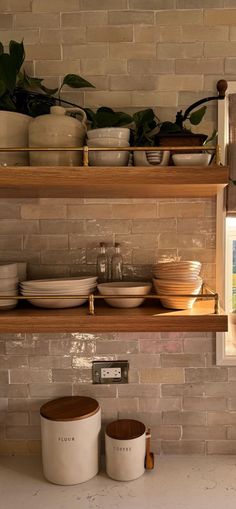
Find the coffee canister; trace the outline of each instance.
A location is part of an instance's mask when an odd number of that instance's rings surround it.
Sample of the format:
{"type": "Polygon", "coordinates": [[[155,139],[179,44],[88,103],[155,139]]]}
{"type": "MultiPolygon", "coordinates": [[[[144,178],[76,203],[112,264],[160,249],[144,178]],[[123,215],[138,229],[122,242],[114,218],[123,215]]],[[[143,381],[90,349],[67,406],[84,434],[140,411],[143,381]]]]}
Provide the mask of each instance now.
{"type": "Polygon", "coordinates": [[[144,473],[145,469],[146,441],[146,429],[144,424],[139,421],[127,419],[121,419],[108,424],[106,428],[105,437],[106,469],[108,476],[115,480],[122,481],[128,481],[133,480],[139,477],[144,473]]]}
{"type": "Polygon", "coordinates": [[[42,406],[40,410],[41,420],[42,452],[43,471],[46,479],[55,484],[70,485],[81,483],[90,479],[96,475],[99,469],[100,436],[101,424],[101,410],[98,402],[94,399],[87,397],[75,396],[60,398],[50,401],[42,406]]]}

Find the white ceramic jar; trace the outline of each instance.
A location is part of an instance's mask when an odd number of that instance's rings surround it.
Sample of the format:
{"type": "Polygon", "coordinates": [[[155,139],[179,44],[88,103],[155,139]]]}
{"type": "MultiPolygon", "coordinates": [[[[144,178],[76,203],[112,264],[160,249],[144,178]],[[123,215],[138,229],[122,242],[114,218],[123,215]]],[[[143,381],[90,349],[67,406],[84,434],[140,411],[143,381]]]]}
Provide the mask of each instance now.
{"type": "MultiPolygon", "coordinates": [[[[12,147],[17,148],[23,148],[28,147],[28,126],[31,120],[31,117],[20,113],[8,111],[0,111],[0,147],[4,148],[4,147],[8,148],[12,147]]],[[[0,152],[0,166],[9,165],[15,165],[24,166],[29,164],[28,152],[0,152]]]]}
{"type": "Polygon", "coordinates": [[[128,481],[133,480],[139,477],[144,473],[145,469],[146,441],[146,432],[145,425],[139,421],[126,419],[120,419],[122,420],[115,421],[107,425],[105,435],[106,473],[107,471],[108,476],[117,481],[128,481]]]}
{"type": "Polygon", "coordinates": [[[73,485],[87,481],[96,475],[99,469],[100,436],[101,424],[101,410],[97,401],[89,397],[75,396],[56,399],[43,405],[40,410],[41,419],[42,453],[43,469],[46,479],[53,483],[63,485],[73,485]]]}
{"type": "MultiPolygon", "coordinates": [[[[29,147],[56,147],[60,148],[67,147],[83,147],[86,134],[86,114],[81,108],[64,108],[60,106],[52,106],[50,109],[50,114],[38,116],[30,122],[29,129],[29,147]],[[69,113],[74,113],[80,114],[81,120],[70,116],[69,113]]],[[[82,152],[70,151],[36,152],[30,152],[30,166],[80,166],[82,163],[82,152]]]]}

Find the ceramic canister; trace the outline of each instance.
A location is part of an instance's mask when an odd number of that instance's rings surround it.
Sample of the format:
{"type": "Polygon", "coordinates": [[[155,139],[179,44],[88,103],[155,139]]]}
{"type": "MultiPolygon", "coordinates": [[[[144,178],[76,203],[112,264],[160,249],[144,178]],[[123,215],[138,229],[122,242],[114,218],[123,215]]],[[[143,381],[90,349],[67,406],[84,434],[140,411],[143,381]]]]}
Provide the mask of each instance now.
{"type": "Polygon", "coordinates": [[[126,419],[122,419],[108,424],[106,428],[105,438],[106,470],[108,476],[115,480],[122,481],[128,481],[133,480],[139,477],[144,473],[145,467],[146,441],[146,432],[145,425],[138,421],[126,419]]]}
{"type": "Polygon", "coordinates": [[[63,485],[73,485],[87,481],[96,475],[99,469],[100,436],[101,424],[101,410],[97,401],[88,397],[71,396],[57,399],[49,402],[43,405],[40,410],[41,419],[42,453],[43,470],[46,479],[53,483],[63,485]]]}
{"type": "MultiPolygon", "coordinates": [[[[60,148],[69,147],[83,147],[86,133],[86,114],[81,108],[64,108],[60,106],[52,106],[49,114],[39,116],[31,120],[29,127],[29,147],[56,147],[60,148]],[[69,115],[69,113],[76,113],[80,115],[81,119],[75,118],[69,115]]],[[[82,163],[82,152],[70,151],[54,151],[50,152],[45,151],[39,152],[30,152],[30,166],[80,166],[82,163]]]]}
{"type": "MultiPolygon", "coordinates": [[[[8,148],[12,147],[17,148],[24,148],[28,147],[28,126],[31,120],[31,117],[17,112],[7,111],[0,111],[0,147],[4,148],[4,147],[8,148]]],[[[9,165],[16,165],[23,166],[29,164],[28,157],[28,152],[0,152],[0,166],[9,165]]]]}

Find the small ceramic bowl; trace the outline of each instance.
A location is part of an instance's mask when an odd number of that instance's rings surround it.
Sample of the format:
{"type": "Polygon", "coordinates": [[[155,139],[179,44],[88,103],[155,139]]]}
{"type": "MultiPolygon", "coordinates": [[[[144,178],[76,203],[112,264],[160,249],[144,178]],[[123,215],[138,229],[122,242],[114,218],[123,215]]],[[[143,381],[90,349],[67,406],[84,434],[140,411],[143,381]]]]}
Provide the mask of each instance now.
{"type": "MultiPolygon", "coordinates": [[[[103,166],[107,167],[112,166],[127,166],[129,159],[129,151],[122,151],[116,150],[118,151],[89,151],[89,162],[90,166],[103,166]]],[[[99,142],[94,143],[94,140],[88,140],[88,146],[93,147],[114,146],[114,143],[109,144],[103,141],[105,138],[99,142]]],[[[129,143],[123,140],[116,140],[115,145],[123,147],[128,147],[129,143]]]]}
{"type": "Polygon", "coordinates": [[[88,139],[113,137],[126,140],[127,141],[129,141],[130,133],[130,129],[126,128],[116,127],[111,128],[113,127],[109,128],[102,128],[98,129],[88,130],[87,135],[88,139]]]}
{"type": "Polygon", "coordinates": [[[130,143],[123,139],[113,138],[107,138],[103,137],[105,138],[93,138],[92,140],[88,140],[87,143],[88,147],[128,147],[130,143]]]}
{"type": "Polygon", "coordinates": [[[211,154],[205,153],[185,153],[183,154],[174,154],[172,155],[172,159],[175,165],[180,166],[205,166],[209,165],[211,158],[211,154]]]}

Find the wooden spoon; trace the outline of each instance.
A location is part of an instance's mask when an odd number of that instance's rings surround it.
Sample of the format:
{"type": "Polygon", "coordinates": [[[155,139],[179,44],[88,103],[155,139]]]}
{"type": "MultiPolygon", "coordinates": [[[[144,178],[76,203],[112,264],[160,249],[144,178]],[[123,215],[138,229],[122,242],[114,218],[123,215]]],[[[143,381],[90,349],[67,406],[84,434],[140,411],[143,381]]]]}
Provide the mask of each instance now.
{"type": "Polygon", "coordinates": [[[145,464],[145,468],[148,470],[152,470],[154,467],[154,455],[151,451],[150,453],[150,439],[151,437],[150,428],[148,428],[146,434],[146,451],[145,464]]]}

